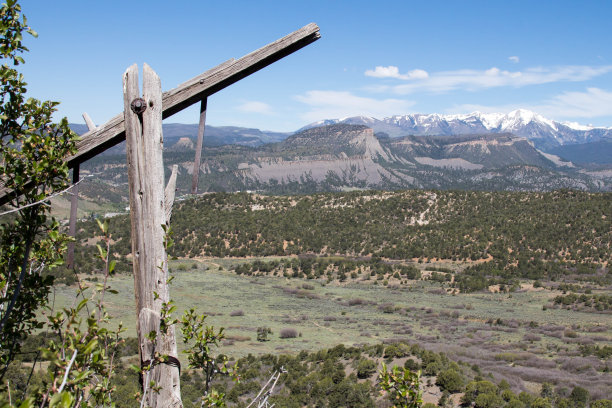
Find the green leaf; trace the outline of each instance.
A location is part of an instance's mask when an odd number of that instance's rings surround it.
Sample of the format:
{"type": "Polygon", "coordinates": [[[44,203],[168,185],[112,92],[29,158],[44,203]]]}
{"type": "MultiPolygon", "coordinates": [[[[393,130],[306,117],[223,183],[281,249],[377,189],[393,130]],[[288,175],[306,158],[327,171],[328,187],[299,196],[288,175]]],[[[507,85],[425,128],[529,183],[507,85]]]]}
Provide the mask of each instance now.
{"type": "Polygon", "coordinates": [[[98,344],[98,340],[97,339],[93,339],[88,343],[83,351],[83,353],[87,355],[91,354],[98,344]]]}
{"type": "Polygon", "coordinates": [[[99,219],[96,219],[96,221],[98,225],[100,230],[105,234],[106,234],[108,225],[107,221],[103,222],[99,219]]]}
{"type": "Polygon", "coordinates": [[[22,402],[19,406],[19,408],[32,408],[35,406],[34,403],[34,399],[35,398],[31,397],[22,402]]]}
{"type": "Polygon", "coordinates": [[[89,299],[85,298],[77,305],[76,310],[78,312],[83,309],[88,302],[89,299]]]}
{"type": "Polygon", "coordinates": [[[74,400],[74,396],[70,393],[66,391],[63,391],[61,395],[61,406],[64,408],[69,408],[71,407],[74,400]]]}
{"type": "Polygon", "coordinates": [[[104,249],[99,245],[98,244],[96,245],[99,252],[99,255],[102,260],[105,260],[106,258],[107,253],[105,249],[104,249]]]}

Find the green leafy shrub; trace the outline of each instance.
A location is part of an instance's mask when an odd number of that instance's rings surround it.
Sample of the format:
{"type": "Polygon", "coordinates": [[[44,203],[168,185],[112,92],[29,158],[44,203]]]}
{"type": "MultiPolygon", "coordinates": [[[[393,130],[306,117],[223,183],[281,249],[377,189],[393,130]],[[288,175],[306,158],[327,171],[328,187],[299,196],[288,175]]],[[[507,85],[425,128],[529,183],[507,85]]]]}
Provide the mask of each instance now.
{"type": "Polygon", "coordinates": [[[260,342],[264,342],[269,340],[268,335],[272,334],[272,332],[271,328],[267,327],[258,327],[257,330],[257,341],[260,342]]]}
{"type": "Polygon", "coordinates": [[[377,366],[376,362],[372,360],[368,359],[362,359],[358,361],[357,370],[357,377],[361,379],[369,378],[373,374],[376,372],[377,366]]]}
{"type": "Polygon", "coordinates": [[[436,379],[436,384],[443,390],[450,391],[448,392],[452,393],[462,392],[465,382],[463,376],[459,373],[453,369],[449,369],[439,372],[436,379]]]}
{"type": "Polygon", "coordinates": [[[384,363],[383,363],[379,376],[379,383],[381,388],[388,393],[389,400],[398,408],[420,408],[422,405],[422,392],[420,388],[420,372],[415,372],[394,366],[390,372],[384,363]]]}

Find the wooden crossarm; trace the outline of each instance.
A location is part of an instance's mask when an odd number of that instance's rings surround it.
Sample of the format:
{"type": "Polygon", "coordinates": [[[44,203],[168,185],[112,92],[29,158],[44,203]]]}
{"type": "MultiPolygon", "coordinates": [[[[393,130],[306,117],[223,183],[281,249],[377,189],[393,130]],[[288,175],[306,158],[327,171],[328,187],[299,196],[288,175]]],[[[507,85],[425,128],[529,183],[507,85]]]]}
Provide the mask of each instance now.
{"type": "MultiPolygon", "coordinates": [[[[246,55],[237,60],[231,59],[199,75],[171,90],[163,93],[162,98],[162,115],[164,119],[217,92],[259,70],[310,44],[320,38],[319,28],[315,23],[311,23],[284,37],[246,55]]],[[[73,167],[101,153],[111,147],[125,140],[124,114],[122,112],[94,130],[86,132],[77,143],[77,153],[67,160],[69,167],[73,167]]],[[[10,196],[16,193],[6,189],[0,179],[0,205],[4,204],[9,201],[10,196]]]]}
{"type": "MultiPolygon", "coordinates": [[[[319,29],[316,24],[312,23],[276,41],[248,54],[237,60],[232,59],[199,75],[171,90],[163,93],[162,98],[162,115],[164,119],[190,106],[259,70],[306,46],[320,38],[319,29]]],[[[68,160],[69,166],[86,160],[123,141],[125,137],[122,112],[95,131],[84,134],[77,146],[78,152],[68,160]]]]}

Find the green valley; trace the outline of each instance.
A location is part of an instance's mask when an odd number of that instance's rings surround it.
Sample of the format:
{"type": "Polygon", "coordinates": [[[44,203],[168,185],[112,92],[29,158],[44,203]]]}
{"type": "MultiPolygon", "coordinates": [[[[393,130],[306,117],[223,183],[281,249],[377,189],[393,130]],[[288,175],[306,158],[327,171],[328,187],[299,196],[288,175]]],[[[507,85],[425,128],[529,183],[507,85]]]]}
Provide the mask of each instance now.
{"type": "MultiPolygon", "coordinates": [[[[226,337],[219,350],[248,366],[247,385],[233,386],[224,379],[218,384],[241,407],[266,380],[268,370],[277,365],[268,358],[309,361],[318,350],[334,348],[340,343],[351,350],[334,361],[345,369],[346,390],[362,384],[365,399],[353,406],[384,405],[369,379],[350,377],[360,364],[377,370],[384,360],[404,364],[412,350],[385,359],[386,348],[395,347],[442,353],[434,366],[415,356],[415,367],[423,370],[426,401],[436,403],[441,399],[456,407],[463,394],[483,381],[501,385],[489,398],[501,398],[506,386],[506,404],[523,392],[523,401],[554,389],[555,401],[570,400],[570,391],[585,389],[592,400],[611,397],[612,327],[609,298],[612,293],[612,273],[610,269],[612,234],[612,196],[608,193],[592,193],[563,190],[548,192],[419,191],[363,191],[306,195],[272,196],[250,193],[211,193],[176,201],[172,217],[171,269],[174,280],[171,291],[178,310],[193,308],[208,315],[207,323],[226,328],[226,337]],[[456,375],[445,372],[450,369],[460,377],[460,385],[447,391],[437,383],[456,375]]],[[[134,321],[128,215],[108,217],[113,253],[119,273],[110,281],[117,294],[108,294],[108,308],[115,322],[122,321],[129,329],[127,336],[134,336],[134,321]]],[[[96,221],[80,222],[77,237],[77,268],[82,286],[96,285],[102,265],[96,262],[96,221]]],[[[301,394],[290,373],[279,389],[278,406],[293,406],[289,401],[313,402],[301,394]]],[[[74,286],[56,286],[55,308],[71,303],[74,296],[74,286]]],[[[325,377],[310,371],[323,367],[313,362],[292,368],[323,382],[325,377]]],[[[59,279],[69,283],[75,280],[69,271],[55,270],[59,279]]]]}

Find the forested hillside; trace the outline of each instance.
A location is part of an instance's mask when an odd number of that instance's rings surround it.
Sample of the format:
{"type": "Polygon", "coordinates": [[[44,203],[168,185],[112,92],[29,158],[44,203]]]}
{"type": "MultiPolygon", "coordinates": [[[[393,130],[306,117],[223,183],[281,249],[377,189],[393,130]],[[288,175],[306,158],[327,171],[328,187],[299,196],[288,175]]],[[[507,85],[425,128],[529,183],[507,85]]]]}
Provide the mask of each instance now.
{"type": "Polygon", "coordinates": [[[173,223],[176,255],[185,256],[213,256],[278,255],[312,252],[318,254],[342,254],[358,256],[378,255],[390,259],[434,258],[469,260],[487,259],[492,255],[495,259],[512,261],[520,257],[581,262],[604,262],[610,254],[612,195],[580,193],[567,191],[547,193],[433,192],[416,191],[394,192],[361,192],[291,197],[270,197],[251,194],[213,194],[178,203],[173,223]]]}
{"type": "MultiPolygon", "coordinates": [[[[563,275],[581,275],[595,282],[609,284],[612,279],[607,269],[611,254],[612,230],[612,195],[567,191],[536,193],[434,191],[407,191],[395,192],[362,191],[349,193],[329,193],[305,196],[266,196],[246,193],[226,194],[208,194],[176,203],[172,221],[174,245],[169,252],[178,257],[223,257],[313,255],[368,257],[402,261],[433,260],[464,261],[469,267],[454,280],[465,290],[480,290],[486,283],[481,277],[498,278],[509,282],[512,278],[555,279],[563,275]]],[[[110,219],[115,242],[114,249],[119,257],[126,257],[131,251],[127,215],[110,219]]],[[[94,230],[94,221],[82,223],[78,238],[82,245],[78,254],[80,262],[89,263],[93,258],[87,254],[95,249],[87,243],[94,230]]]]}

